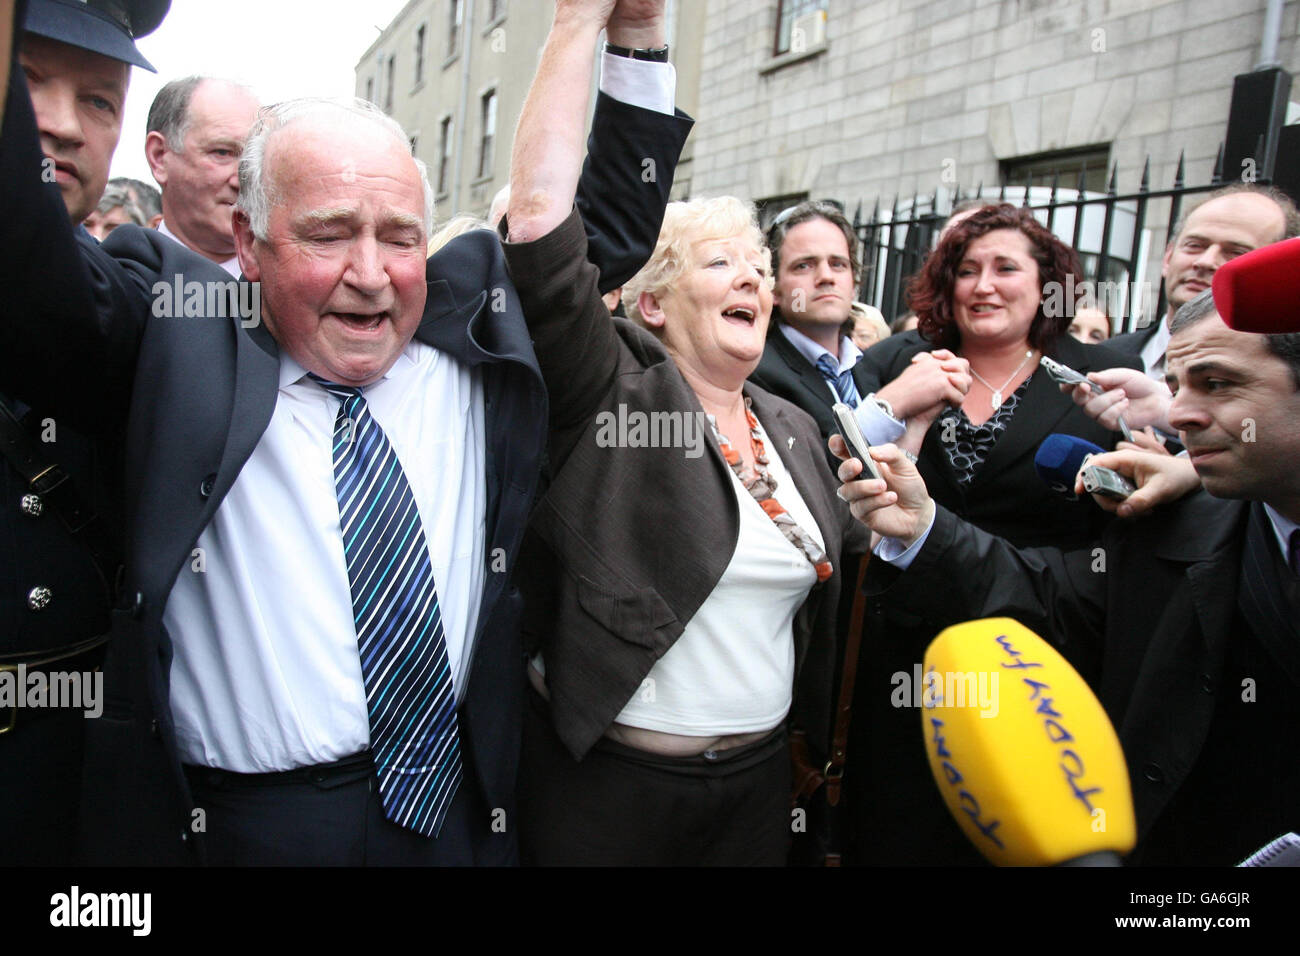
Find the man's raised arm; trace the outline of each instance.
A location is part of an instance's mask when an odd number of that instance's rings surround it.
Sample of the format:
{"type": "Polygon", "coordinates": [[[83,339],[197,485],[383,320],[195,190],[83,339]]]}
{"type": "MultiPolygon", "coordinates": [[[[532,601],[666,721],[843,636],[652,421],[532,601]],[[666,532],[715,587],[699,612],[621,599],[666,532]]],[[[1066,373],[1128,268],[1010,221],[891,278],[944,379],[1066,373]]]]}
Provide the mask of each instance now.
{"type": "Polygon", "coordinates": [[[677,164],[694,121],[675,106],[676,71],[667,58],[668,47],[656,47],[651,54],[640,53],[636,48],[608,47],[600,57],[600,84],[587,145],[587,155],[575,200],[588,238],[588,259],[600,269],[600,293],[604,294],[621,286],[637,272],[650,257],[657,241],[677,164]]]}
{"type": "Polygon", "coordinates": [[[611,44],[637,49],[663,47],[665,38],[662,0],[557,0],[554,20],[516,131],[511,171],[511,198],[508,216],[510,242],[530,242],[551,231],[567,217],[572,208],[583,157],[589,82],[593,66],[596,41],[608,20],[607,37],[611,44]]]}

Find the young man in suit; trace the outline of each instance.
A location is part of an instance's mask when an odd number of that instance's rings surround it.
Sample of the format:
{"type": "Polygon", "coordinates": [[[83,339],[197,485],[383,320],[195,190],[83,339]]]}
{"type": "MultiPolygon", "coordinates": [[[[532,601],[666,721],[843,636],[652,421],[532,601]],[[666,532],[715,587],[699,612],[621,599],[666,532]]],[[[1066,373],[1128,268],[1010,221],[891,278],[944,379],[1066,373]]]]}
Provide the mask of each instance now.
{"type": "Polygon", "coordinates": [[[763,357],[750,380],[812,414],[825,438],[837,432],[831,406],[840,401],[857,410],[859,425],[872,444],[902,439],[908,419],[919,412],[936,411],[946,404],[959,404],[971,382],[966,361],[943,349],[924,353],[900,377],[874,392],[857,365],[863,353],[842,330],[851,312],[860,267],[857,236],[840,210],[828,202],[806,201],[780,214],[768,235],[775,279],[773,316],[763,357]]]}
{"type": "MultiPolygon", "coordinates": [[[[307,101],[280,106],[250,140],[243,167],[237,232],[241,267],[260,287],[260,312],[242,312],[254,288],[233,282],[220,266],[153,232],[122,226],[105,248],[76,248],[44,189],[30,189],[39,161],[22,76],[14,74],[0,150],[0,178],[15,209],[0,233],[4,282],[36,320],[4,322],[0,379],[24,394],[58,401],[71,419],[100,434],[125,426],[128,569],[105,668],[109,702],[88,736],[85,822],[90,859],[126,863],[512,863],[516,858],[514,791],[523,689],[517,593],[508,583],[536,483],[547,412],[544,387],[497,239],[482,231],[458,238],[425,264],[432,193],[398,126],[377,111],[307,101]],[[173,280],[209,291],[199,316],[167,293],[173,280]],[[53,271],[79,279],[51,289],[38,278],[53,271]],[[26,243],[14,221],[37,230],[41,243],[26,243]]],[[[688,121],[672,114],[670,69],[623,86],[644,106],[600,98],[583,189],[606,196],[597,252],[618,271],[652,247],[688,121]],[[653,183],[627,172],[654,160],[653,183]]],[[[569,14],[606,23],[610,42],[637,49],[647,33],[663,32],[662,5],[573,0],[569,14]]]]}
{"type": "MultiPolygon", "coordinates": [[[[938,610],[947,623],[1008,613],[1056,644],[1081,669],[1101,668],[1096,690],[1120,736],[1129,769],[1139,831],[1133,862],[1158,865],[1232,865],[1276,836],[1300,827],[1300,779],[1293,753],[1300,711],[1300,483],[1294,464],[1300,456],[1300,334],[1260,335],[1233,331],[1221,321],[1208,289],[1177,312],[1169,344],[1167,377],[1176,394],[1170,413],[1205,489],[1137,522],[1113,522],[1096,548],[1067,552],[1049,548],[1018,550],[935,506],[915,468],[893,448],[879,450],[886,481],[849,481],[842,489],[854,512],[888,540],[893,567],[877,561],[867,586],[909,606],[938,610]]],[[[1290,288],[1289,301],[1296,302],[1298,259],[1290,268],[1248,277],[1290,288]]],[[[1097,461],[1120,467],[1123,453],[1097,461]]],[[[846,463],[840,477],[852,479],[858,469],[846,463]]]]}

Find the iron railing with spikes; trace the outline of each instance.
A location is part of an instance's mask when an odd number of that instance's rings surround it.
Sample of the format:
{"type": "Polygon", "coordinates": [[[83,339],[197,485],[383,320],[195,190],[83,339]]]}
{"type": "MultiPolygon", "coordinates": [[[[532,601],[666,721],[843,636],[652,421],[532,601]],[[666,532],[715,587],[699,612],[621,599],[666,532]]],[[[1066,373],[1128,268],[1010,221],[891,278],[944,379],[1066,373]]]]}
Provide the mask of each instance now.
{"type": "MultiPolygon", "coordinates": [[[[1119,194],[1117,164],[1112,164],[1105,192],[1089,192],[1085,187],[1087,167],[1081,169],[1074,189],[1060,189],[1058,172],[1053,175],[1050,187],[1034,186],[1031,174],[1023,186],[1005,183],[987,193],[982,182],[973,190],[964,194],[959,184],[950,195],[940,187],[931,195],[914,194],[909,202],[896,195],[888,211],[882,211],[878,198],[869,217],[864,222],[860,200],[852,221],[863,247],[863,267],[858,296],[861,301],[877,306],[889,321],[906,312],[906,286],[935,242],[954,205],[969,199],[1016,201],[1032,210],[1045,227],[1079,251],[1086,282],[1109,283],[1111,288],[1136,289],[1143,279],[1150,256],[1160,257],[1182,214],[1183,198],[1223,187],[1224,150],[1221,143],[1209,184],[1187,186],[1184,155],[1180,155],[1172,186],[1163,190],[1150,189],[1150,157],[1145,162],[1137,192],[1119,194]],[[1167,225],[1163,242],[1156,246],[1145,233],[1150,203],[1168,199],[1167,225]]],[[[1144,310],[1139,295],[1123,294],[1110,317],[1119,331],[1132,331],[1138,318],[1160,316],[1167,307],[1162,283],[1152,308],[1144,310]]]]}

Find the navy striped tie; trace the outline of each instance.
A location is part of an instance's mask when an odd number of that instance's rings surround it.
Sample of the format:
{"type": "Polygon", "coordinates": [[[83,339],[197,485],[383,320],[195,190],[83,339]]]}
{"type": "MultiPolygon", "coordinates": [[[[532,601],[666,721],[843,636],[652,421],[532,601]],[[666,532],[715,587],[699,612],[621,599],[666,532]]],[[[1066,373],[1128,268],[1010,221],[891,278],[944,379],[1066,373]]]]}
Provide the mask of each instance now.
{"type": "Polygon", "coordinates": [[[333,467],[370,727],[372,749],[385,816],[394,823],[427,836],[437,836],[461,780],[462,770],[454,690],[431,563],[417,505],[400,463],[385,434],[370,413],[361,390],[309,376],[341,401],[333,434],[333,467]]]}
{"type": "Polygon", "coordinates": [[[816,367],[827,380],[834,387],[842,402],[855,409],[860,402],[860,395],[853,377],[851,368],[841,372],[835,359],[827,352],[823,352],[817,360],[816,367]]]}

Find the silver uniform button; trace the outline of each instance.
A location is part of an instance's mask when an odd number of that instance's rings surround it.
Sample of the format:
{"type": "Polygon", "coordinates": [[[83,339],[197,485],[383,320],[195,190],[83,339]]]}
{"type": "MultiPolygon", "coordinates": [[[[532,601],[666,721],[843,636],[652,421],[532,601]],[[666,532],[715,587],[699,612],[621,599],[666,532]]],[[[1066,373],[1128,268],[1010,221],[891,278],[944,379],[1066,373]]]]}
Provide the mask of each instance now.
{"type": "Polygon", "coordinates": [[[43,513],[43,503],[41,498],[35,494],[26,494],[21,497],[20,506],[23,513],[33,518],[38,517],[43,513]]]}
{"type": "Polygon", "coordinates": [[[50,602],[52,598],[52,592],[49,588],[42,586],[38,586],[31,589],[28,593],[27,598],[27,602],[29,609],[36,611],[44,609],[50,602]]]}

